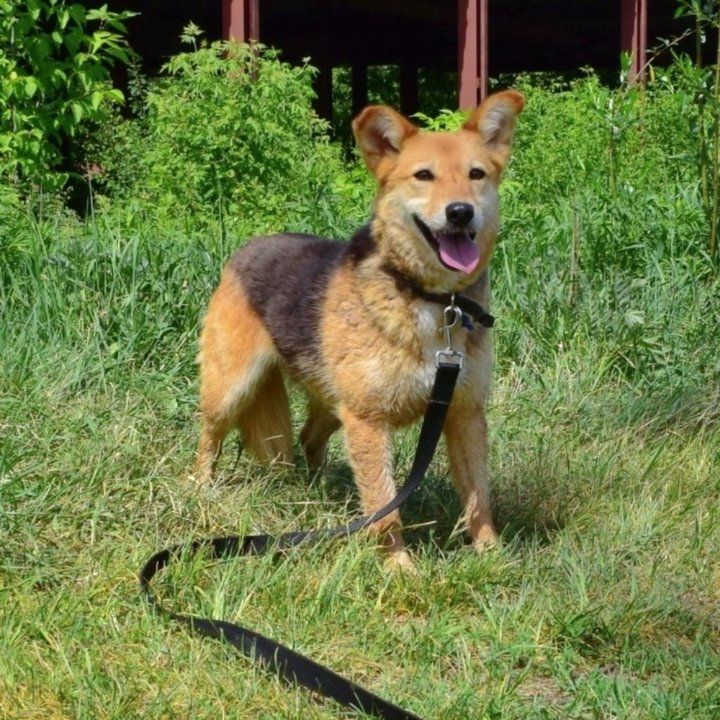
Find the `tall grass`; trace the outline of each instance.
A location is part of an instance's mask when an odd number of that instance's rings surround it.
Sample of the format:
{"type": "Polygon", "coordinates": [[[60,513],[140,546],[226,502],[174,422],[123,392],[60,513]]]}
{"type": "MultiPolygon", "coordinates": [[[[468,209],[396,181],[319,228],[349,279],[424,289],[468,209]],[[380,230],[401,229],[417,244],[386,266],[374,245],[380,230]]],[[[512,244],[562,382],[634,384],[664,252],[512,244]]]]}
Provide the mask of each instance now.
{"type": "MultiPolygon", "coordinates": [[[[518,127],[518,148],[503,191],[503,228],[493,268],[496,370],[490,414],[493,495],[503,546],[480,557],[466,548],[442,449],[425,484],[403,513],[418,576],[388,575],[366,537],[326,544],[283,557],[208,565],[181,563],[158,586],[174,607],[246,623],[312,656],[426,718],[716,718],[720,712],[720,567],[720,393],[717,334],[720,323],[720,283],[702,248],[707,230],[691,168],[682,155],[693,140],[671,116],[678,137],[665,144],[673,99],[653,90],[635,100],[644,122],[630,122],[613,141],[614,182],[610,181],[605,91],[591,78],[586,85],[551,93],[528,85],[529,106],[518,127]]],[[[146,610],[137,592],[136,571],[155,548],[201,535],[316,526],[348,519],[358,508],[339,438],[333,441],[328,475],[308,482],[303,466],[262,471],[228,445],[218,486],[199,487],[187,478],[197,432],[195,354],[199,320],[225,259],[253,227],[227,225],[212,205],[203,219],[154,215],[142,198],[120,205],[111,198],[99,202],[96,216],[81,221],[61,210],[4,203],[0,268],[0,679],[0,716],[12,718],[346,718],[354,715],[274,680],[225,648],[172,627],[146,610]]],[[[353,167],[332,181],[340,210],[325,221],[332,195],[305,211],[308,229],[340,234],[369,210],[369,185],[353,167]]],[[[398,474],[407,472],[416,437],[411,429],[396,440],[398,474]]],[[[258,206],[257,229],[280,226],[284,217],[263,216],[258,206]]],[[[300,218],[307,198],[287,198],[300,218]]],[[[296,425],[302,423],[303,404],[294,396],[296,425]]]]}

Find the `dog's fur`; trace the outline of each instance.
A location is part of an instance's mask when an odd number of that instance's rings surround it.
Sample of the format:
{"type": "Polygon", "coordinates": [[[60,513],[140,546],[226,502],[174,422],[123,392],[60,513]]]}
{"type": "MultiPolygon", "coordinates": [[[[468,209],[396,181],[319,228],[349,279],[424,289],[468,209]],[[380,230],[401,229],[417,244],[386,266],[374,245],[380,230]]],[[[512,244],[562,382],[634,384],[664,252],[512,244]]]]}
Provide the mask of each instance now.
{"type": "MultiPolygon", "coordinates": [[[[488,266],[498,229],[498,183],[509,156],[516,117],[525,102],[518,92],[508,91],[489,96],[458,132],[423,132],[388,106],[369,106],[353,121],[353,129],[365,162],[379,184],[372,221],[347,244],[307,235],[277,235],[253,240],[232,257],[210,302],[200,341],[202,430],[197,455],[196,476],[205,482],[211,478],[225,435],[234,428],[240,429],[245,447],[261,460],[292,460],[291,420],[282,371],[301,384],[308,396],[308,416],[300,437],[310,468],[321,468],[329,436],[342,425],[349,458],[366,514],[379,509],[394,496],[391,430],[412,422],[424,413],[433,381],[435,352],[445,346],[441,333],[443,305],[428,295],[461,292],[489,308],[488,266]]],[[[466,356],[444,429],[453,478],[464,504],[467,529],[477,547],[496,541],[490,508],[486,465],[487,445],[484,407],[490,381],[491,340],[485,327],[455,330],[452,341],[466,356]]],[[[393,560],[408,564],[397,511],[376,525],[393,560]]]]}

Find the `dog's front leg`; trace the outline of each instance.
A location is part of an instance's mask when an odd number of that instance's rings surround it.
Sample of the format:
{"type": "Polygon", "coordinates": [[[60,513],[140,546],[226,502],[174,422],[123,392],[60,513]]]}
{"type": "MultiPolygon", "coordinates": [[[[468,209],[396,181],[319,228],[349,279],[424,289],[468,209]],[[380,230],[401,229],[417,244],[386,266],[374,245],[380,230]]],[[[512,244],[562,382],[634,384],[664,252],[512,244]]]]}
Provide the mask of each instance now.
{"type": "MultiPolygon", "coordinates": [[[[393,460],[390,428],[382,422],[362,417],[343,407],[339,414],[343,425],[348,455],[355,481],[360,493],[364,514],[369,515],[383,507],[392,500],[396,493],[393,477],[393,460]]],[[[381,537],[382,547],[387,554],[388,561],[395,566],[410,568],[412,564],[404,545],[399,512],[395,511],[371,526],[370,530],[381,537]]]]}
{"type": "Polygon", "coordinates": [[[470,536],[478,551],[497,542],[498,537],[493,524],[489,495],[489,484],[487,468],[487,425],[482,405],[471,404],[461,405],[453,403],[449,409],[444,428],[448,452],[453,479],[464,506],[465,519],[470,536]]]}

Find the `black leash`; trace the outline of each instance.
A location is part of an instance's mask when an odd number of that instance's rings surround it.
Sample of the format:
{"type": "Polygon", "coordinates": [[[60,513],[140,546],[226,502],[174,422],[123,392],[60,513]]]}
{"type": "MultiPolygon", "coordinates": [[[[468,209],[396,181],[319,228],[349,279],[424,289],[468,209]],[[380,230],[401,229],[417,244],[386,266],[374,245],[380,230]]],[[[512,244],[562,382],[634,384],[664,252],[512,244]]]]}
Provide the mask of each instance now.
{"type": "Polygon", "coordinates": [[[439,364],[427,410],[421,428],[416,454],[407,479],[391,502],[370,516],[358,518],[347,525],[326,530],[293,532],[284,534],[275,539],[268,535],[233,536],[197,540],[189,545],[177,545],[158,552],[147,561],[140,574],[140,587],[148,602],[154,609],[202,634],[218,639],[224,639],[245,655],[261,663],[287,680],[334,699],[341,704],[385,720],[422,720],[417,716],[379,697],[321,665],[254,631],[222,620],[204,618],[176,613],[162,605],[152,590],[151,583],[154,577],[184,551],[190,556],[205,550],[211,559],[216,559],[263,554],[271,550],[278,551],[321,539],[350,535],[373,524],[401,506],[420,484],[432,459],[441,434],[447,410],[451,400],[460,368],[457,363],[439,364]]]}
{"type": "MultiPolygon", "coordinates": [[[[445,326],[448,348],[438,353],[437,370],[431,395],[421,428],[416,452],[408,478],[395,497],[385,506],[371,515],[358,518],[344,526],[324,530],[289,532],[276,538],[266,535],[231,536],[197,540],[188,545],[181,544],[159,551],[146,562],[139,576],[141,590],[151,607],[170,618],[212,638],[225,640],[241,652],[289,681],[331,698],[341,704],[385,720],[422,720],[418,716],[379,697],[321,665],[272,640],[244,627],[225,621],[175,613],[162,605],[152,590],[151,583],[156,575],[184,552],[191,557],[203,550],[212,559],[259,555],[272,551],[277,552],[318,540],[350,535],[373,524],[400,507],[419,486],[433,457],[462,364],[462,356],[452,349],[448,334],[455,324],[445,326]]],[[[490,328],[494,319],[478,306],[480,312],[473,312],[474,318],[490,328]]],[[[461,298],[452,296],[448,309],[455,311],[455,302],[463,313],[469,309],[461,305],[461,298]]]]}

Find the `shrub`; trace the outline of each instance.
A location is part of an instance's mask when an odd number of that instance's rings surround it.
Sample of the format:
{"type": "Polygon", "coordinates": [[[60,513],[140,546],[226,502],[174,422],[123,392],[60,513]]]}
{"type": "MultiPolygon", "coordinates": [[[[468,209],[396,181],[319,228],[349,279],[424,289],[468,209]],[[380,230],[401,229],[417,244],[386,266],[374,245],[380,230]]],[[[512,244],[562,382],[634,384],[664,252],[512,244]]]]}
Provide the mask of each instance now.
{"type": "Polygon", "coordinates": [[[256,45],[252,47],[235,43],[219,42],[173,57],[165,67],[167,76],[153,83],[147,94],[144,114],[116,136],[115,162],[109,153],[107,163],[111,176],[108,187],[110,194],[133,200],[157,218],[191,217],[196,225],[218,217],[246,233],[290,229],[343,234],[357,218],[357,209],[338,194],[336,183],[344,170],[339,149],[328,143],[326,123],[318,118],[312,110],[314,69],[309,66],[293,67],[280,61],[275,51],[256,45]],[[353,216],[351,223],[344,222],[346,214],[353,216]]]}
{"type": "Polygon", "coordinates": [[[110,85],[110,69],[115,61],[127,62],[128,57],[123,40],[125,29],[122,21],[132,13],[112,13],[105,7],[89,10],[79,4],[70,4],[60,0],[0,0],[0,145],[0,175],[3,179],[40,185],[52,190],[63,186],[69,175],[58,170],[63,154],[63,147],[87,121],[104,119],[109,105],[123,101],[122,93],[110,85]]]}
{"type": "Polygon", "coordinates": [[[530,354],[545,363],[575,342],[603,352],[605,365],[627,376],[651,378],[655,372],[680,372],[682,346],[667,329],[668,318],[679,311],[674,298],[691,275],[694,283],[712,270],[706,252],[708,225],[702,206],[693,136],[681,95],[671,91],[664,75],[644,89],[622,85],[614,90],[603,86],[593,74],[551,92],[536,85],[532,78],[520,77],[516,85],[528,98],[519,126],[514,153],[503,187],[502,231],[495,261],[497,295],[503,299],[508,320],[505,361],[520,362],[530,354]],[[648,291],[661,286],[672,290],[673,296],[648,291]],[[674,277],[672,268],[685,267],[681,282],[674,277]]]}

